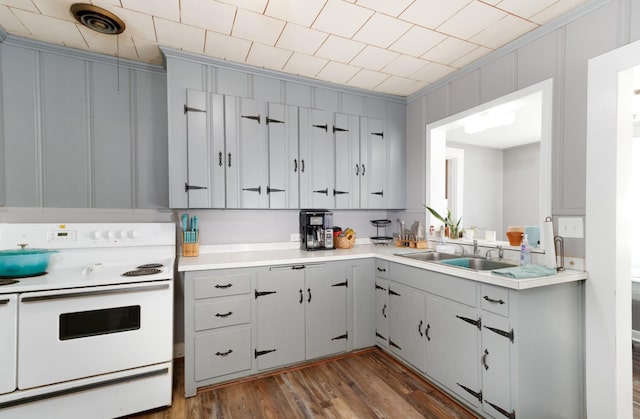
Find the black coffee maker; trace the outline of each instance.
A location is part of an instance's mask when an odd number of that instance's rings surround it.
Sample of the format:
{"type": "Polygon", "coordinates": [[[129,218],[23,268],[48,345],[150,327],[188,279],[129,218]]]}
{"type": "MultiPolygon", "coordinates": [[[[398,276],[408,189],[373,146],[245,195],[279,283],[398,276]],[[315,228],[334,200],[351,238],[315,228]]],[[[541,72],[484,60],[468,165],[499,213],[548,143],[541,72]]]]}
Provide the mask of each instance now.
{"type": "Polygon", "coordinates": [[[301,242],[301,249],[306,250],[320,250],[333,249],[333,212],[323,209],[304,209],[300,211],[299,219],[299,223],[301,242]]]}

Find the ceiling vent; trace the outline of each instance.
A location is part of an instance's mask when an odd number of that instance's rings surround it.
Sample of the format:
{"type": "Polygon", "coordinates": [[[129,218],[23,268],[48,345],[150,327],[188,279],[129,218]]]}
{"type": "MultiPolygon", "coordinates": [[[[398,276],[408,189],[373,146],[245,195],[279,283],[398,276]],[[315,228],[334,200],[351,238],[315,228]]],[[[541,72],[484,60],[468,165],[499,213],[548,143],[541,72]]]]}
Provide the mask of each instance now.
{"type": "Polygon", "coordinates": [[[118,17],[112,13],[102,8],[90,4],[80,3],[71,5],[70,10],[76,20],[88,28],[97,32],[105,34],[114,35],[122,33],[125,29],[125,23],[118,17]]]}

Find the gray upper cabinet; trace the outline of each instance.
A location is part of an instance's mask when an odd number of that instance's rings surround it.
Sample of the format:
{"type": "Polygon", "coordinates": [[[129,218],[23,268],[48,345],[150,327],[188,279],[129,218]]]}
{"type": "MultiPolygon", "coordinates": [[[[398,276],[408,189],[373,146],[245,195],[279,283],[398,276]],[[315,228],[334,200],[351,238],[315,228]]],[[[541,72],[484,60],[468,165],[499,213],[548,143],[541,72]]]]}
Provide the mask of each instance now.
{"type": "Polygon", "coordinates": [[[298,110],[296,106],[268,103],[268,115],[265,121],[268,129],[268,153],[269,183],[267,187],[270,208],[299,208],[299,172],[300,168],[298,138],[298,110]]]}
{"type": "Polygon", "coordinates": [[[361,177],[360,184],[360,208],[384,209],[388,207],[388,180],[387,164],[389,154],[388,150],[389,142],[385,137],[383,129],[383,123],[381,119],[374,118],[360,117],[360,173],[361,177]],[[385,190],[387,194],[385,198],[385,190]]]}
{"type": "Polygon", "coordinates": [[[335,181],[334,169],[335,143],[331,127],[332,123],[328,112],[319,109],[299,108],[300,144],[300,205],[304,208],[335,208],[335,199],[334,195],[335,181]]]}
{"type": "Polygon", "coordinates": [[[360,208],[360,181],[361,177],[360,160],[360,125],[358,116],[342,114],[337,113],[335,116],[335,122],[333,126],[333,130],[335,138],[335,171],[336,175],[335,184],[335,208],[340,209],[360,208]]]}

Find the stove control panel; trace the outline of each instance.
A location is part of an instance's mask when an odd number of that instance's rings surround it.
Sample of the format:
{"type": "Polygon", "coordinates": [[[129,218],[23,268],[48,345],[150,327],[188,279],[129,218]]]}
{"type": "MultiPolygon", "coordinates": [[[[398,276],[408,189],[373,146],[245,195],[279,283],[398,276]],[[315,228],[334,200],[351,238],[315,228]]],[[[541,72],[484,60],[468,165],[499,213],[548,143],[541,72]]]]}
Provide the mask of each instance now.
{"type": "Polygon", "coordinates": [[[73,242],[77,241],[77,231],[73,230],[57,230],[53,231],[48,231],[48,242],[73,242]]]}

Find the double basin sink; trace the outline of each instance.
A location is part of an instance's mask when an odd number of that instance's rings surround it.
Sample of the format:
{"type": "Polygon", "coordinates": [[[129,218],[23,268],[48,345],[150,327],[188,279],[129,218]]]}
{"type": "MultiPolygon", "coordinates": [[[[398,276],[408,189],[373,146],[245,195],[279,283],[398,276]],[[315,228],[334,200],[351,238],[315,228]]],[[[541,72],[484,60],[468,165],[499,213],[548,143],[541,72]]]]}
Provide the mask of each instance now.
{"type": "Polygon", "coordinates": [[[475,255],[458,255],[433,251],[423,251],[425,252],[403,253],[397,253],[396,255],[411,259],[429,262],[434,262],[453,267],[478,271],[488,271],[496,269],[512,267],[516,266],[515,264],[499,261],[491,260],[475,255]]]}

